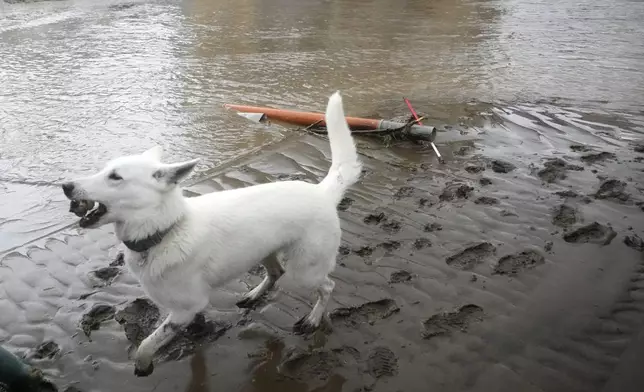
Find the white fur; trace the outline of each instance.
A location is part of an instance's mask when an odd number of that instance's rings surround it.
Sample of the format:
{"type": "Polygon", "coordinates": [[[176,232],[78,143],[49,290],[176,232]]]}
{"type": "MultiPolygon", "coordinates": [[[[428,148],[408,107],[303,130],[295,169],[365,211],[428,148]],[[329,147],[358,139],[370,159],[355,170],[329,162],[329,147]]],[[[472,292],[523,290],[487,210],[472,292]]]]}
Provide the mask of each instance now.
{"type": "Polygon", "coordinates": [[[147,376],[152,370],[152,359],[155,352],[175,336],[177,328],[185,326],[208,305],[211,290],[243,274],[261,262],[267,270],[266,278],[240,301],[240,306],[250,305],[269,289],[283,273],[281,261],[285,261],[284,267],[299,284],[315,289],[317,301],[311,312],[296,325],[304,332],[318,328],[335,283],[328,276],[334,269],[341,236],[340,223],[336,208],[344,193],[360,177],[361,167],[353,140],[345,120],[341,95],[337,92],[329,98],[326,119],[332,153],[332,165],[326,177],[318,184],[295,181],[279,182],[185,198],[177,183],[186,177],[198,161],[190,161],[172,165],[160,163],[162,149],[155,147],[141,155],[124,157],[112,161],[99,174],[74,181],[73,198],[95,200],[107,205],[108,212],[95,226],[114,222],[118,238],[123,241],[145,238],[159,230],[174,226],[160,244],[144,253],[126,252],[126,263],[139,280],[146,293],[155,303],[169,311],[169,316],[158,329],[142,342],[135,355],[135,373],[147,376]],[[109,179],[111,173],[117,173],[123,180],[109,179]]]}

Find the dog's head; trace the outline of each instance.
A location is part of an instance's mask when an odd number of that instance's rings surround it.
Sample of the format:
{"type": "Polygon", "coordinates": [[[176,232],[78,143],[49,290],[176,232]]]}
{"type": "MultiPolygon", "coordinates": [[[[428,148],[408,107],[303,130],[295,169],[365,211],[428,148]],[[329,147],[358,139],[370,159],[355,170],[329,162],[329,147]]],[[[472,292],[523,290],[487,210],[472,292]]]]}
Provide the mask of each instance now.
{"type": "Polygon", "coordinates": [[[187,177],[198,163],[199,159],[173,164],[165,164],[161,162],[162,148],[157,146],[150,149],[140,155],[125,156],[111,161],[100,171],[92,176],[76,179],[62,185],[66,197],[71,200],[70,211],[81,217],[80,226],[86,228],[95,228],[109,223],[124,222],[135,217],[145,211],[150,212],[157,211],[166,204],[169,198],[176,197],[177,184],[187,177]]]}

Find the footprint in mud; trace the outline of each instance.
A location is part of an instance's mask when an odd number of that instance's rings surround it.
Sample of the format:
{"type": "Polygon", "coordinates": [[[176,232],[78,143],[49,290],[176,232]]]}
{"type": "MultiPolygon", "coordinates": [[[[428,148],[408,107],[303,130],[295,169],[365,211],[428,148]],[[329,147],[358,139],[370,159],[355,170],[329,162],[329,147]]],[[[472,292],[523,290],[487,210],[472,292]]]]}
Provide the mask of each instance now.
{"type": "Polygon", "coordinates": [[[353,199],[349,197],[344,197],[340,202],[337,207],[338,210],[341,211],[345,211],[354,203],[354,199],[353,199]]]}
{"type": "Polygon", "coordinates": [[[398,358],[392,350],[383,346],[377,346],[372,349],[367,360],[367,364],[368,372],[376,379],[383,377],[393,376],[397,374],[398,370],[398,358]]]}
{"type": "Polygon", "coordinates": [[[484,177],[479,180],[479,184],[483,186],[487,186],[492,184],[493,183],[491,179],[484,177]]]}
{"type": "Polygon", "coordinates": [[[603,161],[611,159],[611,160],[616,159],[616,155],[614,153],[604,152],[600,152],[598,153],[586,154],[580,158],[582,161],[588,164],[592,164],[603,161]]]}
{"type": "Polygon", "coordinates": [[[561,191],[555,192],[555,196],[556,195],[563,198],[576,198],[580,196],[579,194],[571,190],[564,190],[566,191],[561,191]]]}
{"type": "Polygon", "coordinates": [[[579,152],[588,152],[593,150],[589,147],[584,145],[571,145],[570,148],[572,151],[579,152]]]}
{"type": "Polygon", "coordinates": [[[423,328],[422,335],[423,339],[429,339],[440,336],[450,336],[454,331],[466,332],[471,324],[482,321],[484,312],[482,307],[472,304],[467,304],[451,312],[445,312],[433,315],[428,319],[423,322],[423,328]]]}
{"type": "Polygon", "coordinates": [[[583,167],[576,165],[572,165],[559,158],[553,158],[547,160],[544,164],[544,168],[540,170],[537,174],[539,178],[543,181],[547,183],[553,183],[559,180],[567,179],[567,171],[582,171],[585,169],[583,167]]]}
{"type": "Polygon", "coordinates": [[[280,181],[302,181],[306,179],[307,178],[306,174],[302,173],[281,173],[276,175],[277,180],[280,181]]]}
{"type": "Polygon", "coordinates": [[[385,213],[381,212],[377,214],[370,214],[363,219],[364,223],[370,225],[379,225],[386,232],[390,234],[394,234],[398,232],[401,228],[401,222],[394,219],[389,220],[385,213]]]}
{"type": "Polygon", "coordinates": [[[382,222],[387,220],[386,214],[382,212],[381,212],[377,214],[370,214],[366,217],[363,219],[364,223],[372,225],[376,225],[381,223],[382,222]]]}
{"type": "Polygon", "coordinates": [[[513,276],[524,270],[534,268],[545,263],[545,257],[536,251],[532,250],[527,250],[502,257],[494,268],[493,274],[506,275],[513,276]]]}
{"type": "Polygon", "coordinates": [[[429,239],[425,238],[419,238],[415,240],[413,244],[413,248],[416,250],[420,250],[426,248],[426,247],[430,247],[432,246],[432,242],[429,239]]]}
{"type": "Polygon", "coordinates": [[[573,207],[566,204],[561,204],[563,205],[558,206],[553,209],[553,215],[552,222],[555,226],[564,227],[568,227],[574,225],[577,221],[577,210],[573,207]]]}
{"type": "Polygon", "coordinates": [[[462,146],[458,148],[459,149],[453,151],[453,154],[460,156],[464,156],[468,154],[473,148],[470,146],[462,146]]]}
{"type": "Polygon", "coordinates": [[[120,274],[121,270],[119,267],[110,266],[104,267],[91,272],[90,271],[90,275],[94,281],[93,287],[103,287],[108,285],[112,283],[115,278],[120,274]]]}
{"type": "Polygon", "coordinates": [[[452,183],[448,184],[439,197],[439,201],[451,201],[457,199],[468,199],[474,190],[474,188],[466,184],[460,183],[452,183]]]}
{"type": "Polygon", "coordinates": [[[279,373],[292,379],[299,380],[308,384],[312,382],[322,382],[326,381],[336,372],[338,368],[344,367],[348,364],[356,364],[360,357],[360,353],[355,348],[349,347],[343,347],[338,349],[328,350],[321,350],[307,351],[297,348],[290,350],[277,368],[279,373]]]}
{"type": "Polygon", "coordinates": [[[46,341],[37,346],[35,349],[26,356],[30,359],[35,359],[39,360],[46,359],[52,359],[58,355],[61,350],[59,345],[53,341],[49,340],[51,341],[46,341]]]}
{"type": "Polygon", "coordinates": [[[411,197],[413,196],[415,192],[415,188],[413,187],[405,186],[400,188],[399,188],[394,195],[394,199],[398,200],[404,198],[411,197]]]}
{"type": "Polygon", "coordinates": [[[338,254],[341,256],[346,256],[350,254],[351,253],[351,249],[349,246],[345,245],[341,245],[338,249],[338,254]]]}
{"type": "Polygon", "coordinates": [[[329,315],[333,323],[341,323],[348,327],[356,328],[365,323],[373,324],[378,321],[389,317],[400,310],[395,301],[392,299],[385,298],[377,301],[369,302],[356,307],[340,308],[333,310],[329,315]]]}
{"type": "Polygon", "coordinates": [[[383,230],[389,234],[394,234],[400,231],[401,229],[401,222],[400,222],[396,220],[390,220],[386,222],[380,225],[380,226],[383,230]]]}
{"type": "Polygon", "coordinates": [[[412,276],[410,272],[403,270],[399,270],[394,272],[390,275],[389,283],[393,284],[406,282],[411,280],[412,276]]]}
{"type": "Polygon", "coordinates": [[[391,251],[399,249],[403,245],[398,241],[393,240],[389,240],[379,244],[378,246],[388,251],[391,251]]]}
{"type": "Polygon", "coordinates": [[[353,251],[354,253],[361,257],[367,257],[373,254],[374,248],[373,246],[368,245],[364,245],[357,249],[358,250],[353,251]]]}
{"type": "MultiPolygon", "coordinates": [[[[194,353],[199,346],[216,340],[231,328],[231,324],[206,320],[203,314],[197,314],[194,320],[186,327],[178,332],[176,337],[168,344],[162,347],[155,356],[162,361],[179,360],[194,353]]],[[[138,346],[142,340],[154,331],[160,317],[160,311],[149,299],[138,298],[116,313],[114,317],[116,321],[124,327],[126,337],[134,346],[138,346]]]]}
{"type": "Polygon", "coordinates": [[[624,239],[624,244],[633,249],[642,252],[644,252],[644,241],[636,234],[635,234],[631,236],[626,236],[624,239]]]}
{"type": "Polygon", "coordinates": [[[486,242],[482,242],[468,247],[460,252],[447,258],[445,263],[455,268],[461,270],[469,270],[482,263],[489,257],[496,252],[496,247],[490,243],[486,242]]]}
{"type": "Polygon", "coordinates": [[[499,204],[499,200],[493,197],[486,196],[482,196],[474,200],[475,205],[476,204],[483,205],[494,205],[499,204]]]}
{"type": "Polygon", "coordinates": [[[160,317],[160,310],[150,300],[143,298],[138,298],[131,302],[124,308],[116,312],[114,317],[116,321],[124,327],[126,338],[135,345],[138,346],[144,338],[148,336],[154,329],[160,317]]]}
{"type": "Polygon", "coordinates": [[[512,211],[504,209],[500,213],[501,216],[508,217],[519,217],[517,216],[519,215],[512,211]]]}
{"type": "Polygon", "coordinates": [[[627,186],[626,182],[616,179],[608,179],[603,181],[594,196],[597,199],[605,199],[614,200],[620,202],[626,202],[630,199],[630,195],[625,192],[627,186]]]}
{"type": "Polygon", "coordinates": [[[119,252],[115,258],[109,265],[109,267],[120,267],[125,265],[124,257],[124,253],[123,252],[119,252]]]}
{"type": "Polygon", "coordinates": [[[475,174],[479,173],[485,170],[485,166],[484,166],[481,164],[469,164],[465,166],[465,169],[468,173],[475,174]]]}
{"type": "Polygon", "coordinates": [[[493,160],[490,162],[490,166],[493,171],[497,173],[508,173],[516,169],[516,166],[511,163],[505,161],[499,160],[493,160]]]}
{"type": "Polygon", "coordinates": [[[593,243],[603,245],[608,245],[615,238],[616,234],[612,227],[603,225],[597,222],[594,222],[590,224],[579,228],[574,231],[568,233],[563,236],[564,240],[569,243],[593,243]]]}
{"type": "Polygon", "coordinates": [[[89,338],[91,338],[91,332],[99,329],[101,324],[106,321],[113,319],[116,312],[115,308],[113,306],[102,304],[96,304],[86,313],[82,316],[80,324],[81,329],[85,334],[89,338]]]}
{"type": "Polygon", "coordinates": [[[427,224],[423,227],[423,231],[428,232],[440,231],[443,230],[443,226],[441,224],[435,223],[430,223],[432,224],[427,224]]]}
{"type": "Polygon", "coordinates": [[[436,204],[436,202],[431,200],[428,198],[420,198],[418,202],[419,207],[430,207],[436,204]]]}

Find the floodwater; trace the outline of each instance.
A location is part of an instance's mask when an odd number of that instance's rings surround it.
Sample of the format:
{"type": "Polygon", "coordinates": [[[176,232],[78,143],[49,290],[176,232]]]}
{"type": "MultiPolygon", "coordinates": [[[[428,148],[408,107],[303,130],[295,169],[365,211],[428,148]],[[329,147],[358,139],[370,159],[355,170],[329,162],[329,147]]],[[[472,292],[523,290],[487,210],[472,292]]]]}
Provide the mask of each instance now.
{"type": "MultiPolygon", "coordinates": [[[[416,333],[421,320],[390,322],[380,330],[338,332],[340,348],[313,361],[308,356],[293,365],[291,377],[276,375],[277,364],[288,356],[283,343],[239,341],[236,330],[175,365],[160,364],[152,378],[134,379],[122,328],[114,322],[94,333],[91,340],[75,335],[79,317],[92,304],[78,299],[81,293],[104,290],[91,299],[117,306],[142,293],[125,271],[108,288],[93,288],[86,275],[94,268],[105,266],[115,254],[114,240],[107,232],[78,232],[57,184],[65,178],[91,173],[112,157],[143,151],[156,143],[165,146],[167,161],[202,157],[192,190],[196,193],[270,180],[295,171],[314,181],[325,171],[324,142],[309,136],[299,139],[291,130],[252,123],[223,108],[224,102],[322,111],[331,92],[342,90],[348,114],[389,117],[405,115],[404,95],[440,129],[473,133],[480,137],[482,154],[515,162],[527,175],[500,181],[498,199],[521,194],[515,207],[530,210],[500,234],[497,220],[468,206],[454,219],[454,206],[420,214],[410,205],[389,206],[408,173],[401,167],[436,163],[430,150],[402,144],[386,149],[376,146],[363,150],[375,175],[356,192],[354,210],[367,214],[366,205],[388,206],[412,221],[443,218],[444,233],[455,232],[421,258],[414,282],[405,291],[394,293],[373,262],[349,257],[339,275],[338,304],[355,304],[356,298],[374,300],[380,290],[412,307],[422,300],[425,307],[400,311],[402,315],[433,314],[479,292],[465,287],[469,280],[444,266],[444,258],[481,234],[507,243],[545,241],[552,231],[546,206],[533,206],[535,197],[542,197],[541,183],[527,180],[531,165],[541,166],[540,158],[569,154],[570,143],[582,143],[627,160],[584,171],[566,185],[595,188],[596,174],[623,178],[634,195],[642,194],[642,166],[630,147],[644,135],[644,1],[414,0],[197,0],[119,1],[65,0],[22,4],[0,3],[0,284],[0,343],[18,351],[25,351],[50,338],[62,344],[62,357],[41,364],[59,385],[77,383],[85,391],[274,391],[405,390],[463,390],[489,384],[495,375],[511,368],[514,381],[537,374],[529,383],[534,390],[598,390],[608,380],[628,340],[584,375],[582,361],[569,366],[570,379],[560,380],[548,350],[569,353],[573,347],[534,347],[548,371],[529,365],[530,350],[521,351],[516,342],[536,335],[541,345],[552,341],[536,322],[567,328],[586,328],[585,320],[599,305],[559,290],[563,277],[538,286],[535,275],[508,283],[488,283],[485,309],[498,309],[497,323],[517,317],[514,307],[535,324],[506,324],[525,331],[511,344],[484,326],[475,340],[444,342],[422,348],[422,341],[405,340],[406,335],[416,333]],[[373,366],[367,341],[393,345],[399,364],[395,376],[371,375],[377,382],[331,372],[339,363],[356,362],[356,368],[373,366]],[[557,310],[546,310],[530,295],[552,304],[554,292],[568,299],[558,309],[565,314],[564,304],[585,305],[578,319],[557,318],[557,310]],[[251,170],[221,176],[218,170],[244,157],[251,170]],[[485,351],[480,339],[498,343],[498,351],[485,351]],[[534,224],[537,234],[515,234],[534,224]],[[355,340],[364,341],[364,347],[345,348],[355,340]],[[273,149],[284,144],[292,150],[276,153],[273,149]],[[500,365],[487,373],[481,363],[500,365]],[[493,303],[503,296],[508,304],[493,303]],[[463,374],[462,384],[453,384],[463,374]]],[[[609,217],[619,236],[607,253],[632,251],[621,243],[624,232],[642,230],[637,205],[592,208],[583,224],[609,217]]],[[[438,195],[445,183],[460,178],[456,172],[469,162],[445,144],[439,146],[453,163],[409,179],[414,187],[438,195]]],[[[289,294],[277,296],[284,304],[265,307],[265,321],[278,331],[286,331],[307,305],[289,294]]],[[[363,216],[350,209],[345,218],[351,246],[379,237],[364,230],[363,216]]],[[[220,296],[223,317],[235,323],[234,296],[244,289],[236,285],[220,296]]],[[[631,261],[605,279],[620,288],[640,259],[628,252],[631,261]]],[[[644,320],[638,312],[621,330],[635,329],[644,320]]],[[[578,283],[577,273],[595,280],[567,265],[563,275],[578,283]]],[[[557,257],[598,254],[592,251],[568,251],[557,257]]],[[[593,350],[577,355],[589,360],[601,356],[593,350]]],[[[391,230],[381,241],[392,241],[391,230]]],[[[401,261],[386,260],[390,267],[401,261]]]]}

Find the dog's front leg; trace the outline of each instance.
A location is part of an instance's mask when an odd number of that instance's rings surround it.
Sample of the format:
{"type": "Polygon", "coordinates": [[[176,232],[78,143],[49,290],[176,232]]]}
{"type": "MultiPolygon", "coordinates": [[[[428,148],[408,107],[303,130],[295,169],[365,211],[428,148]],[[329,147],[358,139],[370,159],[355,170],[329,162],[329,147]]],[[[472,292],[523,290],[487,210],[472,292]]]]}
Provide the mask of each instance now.
{"type": "Polygon", "coordinates": [[[172,340],[181,329],[189,324],[197,314],[193,312],[178,311],[180,312],[172,312],[154,332],[142,341],[135,354],[135,375],[139,377],[144,377],[148,376],[152,373],[154,368],[153,363],[153,356],[160,348],[172,340]]]}

